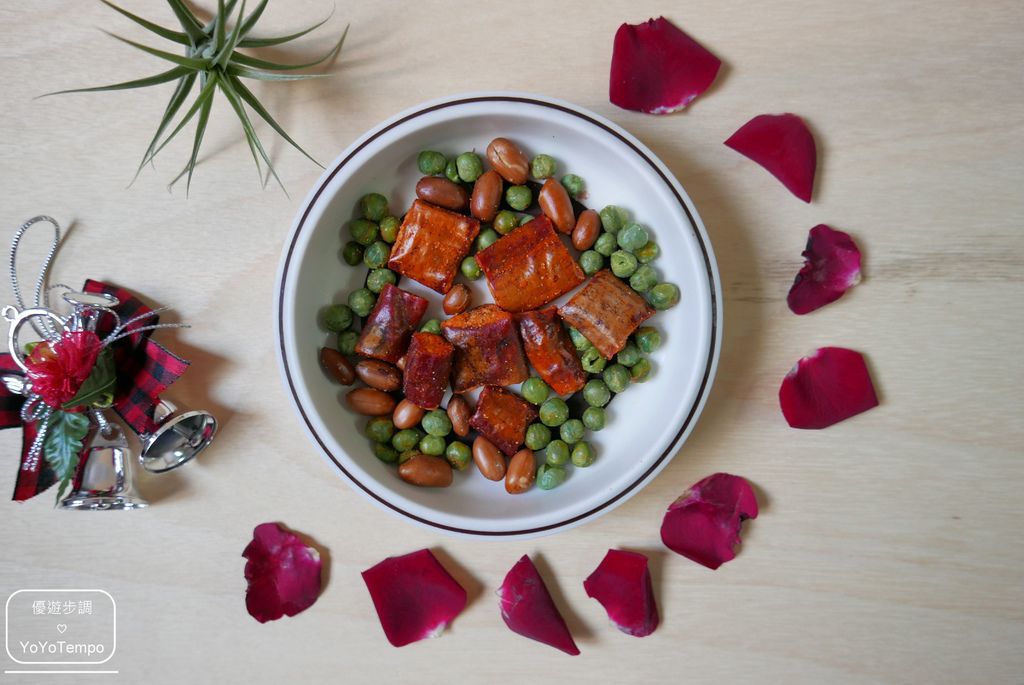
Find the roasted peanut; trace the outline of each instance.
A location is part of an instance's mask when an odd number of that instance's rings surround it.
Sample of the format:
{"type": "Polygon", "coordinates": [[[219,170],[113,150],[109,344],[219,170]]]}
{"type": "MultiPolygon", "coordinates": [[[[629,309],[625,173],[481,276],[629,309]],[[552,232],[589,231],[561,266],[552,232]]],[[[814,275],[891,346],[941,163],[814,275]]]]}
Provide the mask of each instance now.
{"type": "Polygon", "coordinates": [[[395,408],[395,401],[389,394],[373,388],[359,388],[349,391],[346,395],[346,401],[350,409],[359,414],[370,416],[380,416],[390,414],[395,408]]]}
{"type": "Polygon", "coordinates": [[[503,186],[501,177],[495,170],[489,170],[476,179],[473,189],[470,202],[471,215],[484,222],[491,222],[497,213],[501,201],[503,186]]]}
{"type": "Polygon", "coordinates": [[[529,164],[527,157],[513,142],[505,138],[499,137],[491,141],[486,150],[487,157],[495,171],[508,182],[517,185],[522,185],[528,180],[529,164]]]}
{"type": "Polygon", "coordinates": [[[469,196],[467,192],[462,186],[442,177],[423,177],[416,185],[415,190],[417,197],[432,204],[452,210],[459,211],[465,210],[469,202],[469,196]]]}
{"type": "Polygon", "coordinates": [[[536,465],[533,451],[529,449],[521,449],[510,459],[505,478],[505,490],[511,494],[519,494],[528,490],[533,484],[535,477],[536,465]]]}
{"type": "Polygon", "coordinates": [[[571,201],[567,191],[561,183],[552,177],[545,181],[538,195],[538,203],[543,213],[552,221],[559,232],[566,234],[573,232],[575,225],[575,216],[571,201]]]}
{"type": "Polygon", "coordinates": [[[452,482],[453,476],[451,467],[447,461],[440,457],[423,454],[415,454],[402,463],[398,469],[399,476],[405,481],[411,484],[423,487],[448,487],[452,482]]]}
{"type": "Polygon", "coordinates": [[[485,478],[494,481],[502,480],[506,472],[506,466],[504,456],[489,440],[482,436],[478,436],[473,443],[472,452],[474,462],[485,478]]]}
{"type": "Polygon", "coordinates": [[[572,233],[572,243],[575,249],[582,251],[590,249],[594,244],[601,230],[601,226],[600,215],[595,210],[587,209],[580,213],[576,221],[576,225],[572,233]]]}
{"type": "Polygon", "coordinates": [[[443,303],[443,309],[446,314],[451,315],[459,314],[467,309],[471,301],[471,294],[467,286],[461,283],[454,285],[444,298],[443,303]]]}
{"type": "Polygon", "coordinates": [[[402,383],[402,373],[395,367],[379,360],[365,359],[357,363],[355,370],[356,375],[367,385],[382,391],[393,391],[399,389],[402,383]]]}
{"type": "Polygon", "coordinates": [[[392,419],[396,429],[403,430],[415,427],[421,420],[425,412],[424,410],[407,399],[402,399],[395,408],[392,419]]]}
{"type": "Polygon", "coordinates": [[[470,432],[469,421],[472,412],[467,400],[460,395],[453,395],[448,404],[447,409],[447,414],[452,424],[453,430],[458,437],[465,437],[470,432]]]}
{"type": "Polygon", "coordinates": [[[355,379],[355,372],[350,361],[341,353],[335,349],[326,347],[321,349],[320,354],[320,362],[324,368],[334,380],[344,385],[351,385],[355,379]]]}

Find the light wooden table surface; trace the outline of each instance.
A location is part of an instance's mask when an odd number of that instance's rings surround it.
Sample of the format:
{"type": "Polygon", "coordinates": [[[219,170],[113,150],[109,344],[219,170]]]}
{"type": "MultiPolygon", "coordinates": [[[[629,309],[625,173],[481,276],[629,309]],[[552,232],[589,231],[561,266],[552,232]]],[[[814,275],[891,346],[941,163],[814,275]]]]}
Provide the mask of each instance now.
{"type": "MultiPolygon", "coordinates": [[[[99,33],[98,26],[137,38],[143,34],[100,3],[48,0],[0,6],[0,187],[5,231],[42,212],[74,226],[54,271],[55,281],[111,278],[176,309],[192,330],[160,337],[195,364],[170,396],[217,412],[224,427],[214,448],[186,470],[141,483],[154,506],[143,513],[86,515],[53,511],[51,495],[2,507],[0,597],[23,587],[100,587],[112,592],[119,606],[119,644],[111,663],[120,682],[560,682],[1011,683],[1024,679],[1024,416],[1021,336],[1024,332],[1024,7],[1018,2],[704,2],[670,6],[652,2],[340,3],[324,35],[283,53],[296,59],[326,46],[348,21],[353,25],[333,80],[259,88],[266,104],[298,141],[327,161],[376,121],[426,99],[466,90],[511,89],[560,96],[609,117],[650,145],[683,182],[705,220],[718,256],[725,294],[725,337],[718,377],[704,416],[677,459],[643,492],[604,518],[555,537],[523,542],[458,541],[410,525],[371,506],[332,473],[303,434],[278,378],[271,293],[280,249],[299,202],[320,171],[262,128],[291,196],[260,187],[230,110],[218,102],[190,198],[164,187],[188,155],[186,135],[129,189],[125,188],[162,110],[167,90],[31,99],[46,91],[122,80],[156,72],[161,64],[99,33]],[[606,100],[611,43],[618,24],[664,13],[714,51],[727,65],[714,88],[685,113],[657,118],[619,110],[606,100]],[[382,558],[424,547],[438,551],[470,589],[471,605],[442,638],[395,650],[386,643],[358,573],[382,558]],[[746,526],[740,558],[715,573],[665,551],[657,534],[662,511],[687,486],[715,470],[743,474],[766,494],[762,517],[746,526]],[[256,523],[276,520],[309,534],[331,551],[329,581],[316,606],[297,617],[260,626],[245,613],[241,553],[256,523]],[[798,357],[826,343],[866,352],[884,403],[880,408],[822,432],[794,432],[782,420],[776,397],[779,381],[798,357]],[[808,119],[823,151],[814,204],[799,203],[765,172],[721,143],[755,113],[793,111],[808,119]],[[650,552],[664,624],[642,641],[618,634],[580,584],[609,547],[622,545],[650,552]],[[823,221],[854,234],[865,251],[865,281],[839,302],[805,318],[791,315],[784,302],[809,227],[823,221]],[[584,652],[577,660],[511,634],[500,620],[493,590],[523,552],[538,556],[584,652]]],[[[276,0],[265,14],[263,30],[296,29],[330,12],[329,0],[276,0]]],[[[0,435],[0,494],[13,490],[19,435],[0,435]]],[[[163,2],[122,0],[129,9],[171,23],[163,2]]],[[[0,682],[56,680],[63,676],[0,676],[0,682]]]]}

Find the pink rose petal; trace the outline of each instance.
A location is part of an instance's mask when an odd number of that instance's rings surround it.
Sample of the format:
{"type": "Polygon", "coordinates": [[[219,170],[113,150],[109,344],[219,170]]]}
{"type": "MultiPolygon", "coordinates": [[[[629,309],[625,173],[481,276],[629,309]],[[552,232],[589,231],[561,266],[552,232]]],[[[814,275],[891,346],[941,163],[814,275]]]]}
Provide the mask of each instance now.
{"type": "Polygon", "coordinates": [[[438,637],[466,606],[467,593],[439,562],[429,549],[423,549],[406,555],[388,558],[362,573],[387,639],[396,648],[427,638],[438,637]]]}
{"type": "Polygon", "coordinates": [[[662,16],[637,25],[621,24],[615,35],[611,65],[609,95],[612,103],[624,109],[654,114],[667,114],[684,108],[712,84],[722,63],[715,56],[662,16]]]}
{"type": "Polygon", "coordinates": [[[864,358],[859,352],[839,347],[824,347],[801,359],[785,377],[779,391],[780,407],[790,427],[805,429],[817,429],[824,428],[877,406],[878,400],[864,358]]]}
{"type": "Polygon", "coordinates": [[[246,596],[246,606],[251,616],[261,623],[300,613],[316,602],[321,589],[321,561],[319,553],[314,548],[306,546],[298,536],[275,523],[263,523],[254,528],[253,538],[241,555],[247,559],[244,572],[248,585],[246,596]]]}
{"type": "Polygon", "coordinates": [[[740,541],[739,533],[743,520],[757,518],[758,508],[755,493],[747,481],[741,477],[723,473],[716,473],[691,486],[683,495],[670,505],[664,517],[661,529],[661,536],[665,545],[677,553],[709,568],[716,569],[724,563],[735,558],[735,549],[740,541]]]}
{"type": "Polygon", "coordinates": [[[754,117],[731,136],[724,144],[758,163],[770,172],[796,196],[807,203],[811,201],[817,158],[816,146],[813,136],[801,118],[791,113],[773,115],[765,114],[754,117]]]}
{"type": "Polygon", "coordinates": [[[806,314],[838,299],[851,287],[860,281],[861,252],[849,235],[820,223],[810,230],[803,256],[806,262],[796,277],[787,297],[788,306],[796,315],[806,314]]]}
{"type": "Polygon", "coordinates": [[[556,648],[570,655],[576,655],[580,653],[564,620],[554,603],[540,575],[529,557],[525,554],[508,573],[498,591],[502,618],[513,632],[556,648]]]}
{"type": "Polygon", "coordinates": [[[647,557],[639,553],[610,549],[598,567],[584,582],[584,588],[588,596],[597,600],[605,609],[612,623],[621,631],[632,636],[643,637],[652,633],[660,622],[654,595],[647,557]]]}

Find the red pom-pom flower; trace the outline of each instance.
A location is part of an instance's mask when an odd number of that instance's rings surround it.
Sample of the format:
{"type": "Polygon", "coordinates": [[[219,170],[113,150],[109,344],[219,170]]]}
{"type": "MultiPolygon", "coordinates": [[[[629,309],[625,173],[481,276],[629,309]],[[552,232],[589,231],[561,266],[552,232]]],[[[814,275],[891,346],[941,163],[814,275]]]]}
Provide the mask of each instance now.
{"type": "Polygon", "coordinates": [[[36,345],[26,359],[27,373],[32,382],[32,392],[40,396],[47,405],[57,410],[67,402],[73,399],[94,368],[99,354],[102,349],[102,343],[96,334],[90,331],[68,331],[63,334],[60,340],[53,343],[43,342],[36,345]]]}
{"type": "Polygon", "coordinates": [[[798,315],[806,314],[838,299],[851,287],[861,280],[861,252],[849,235],[821,223],[810,230],[803,256],[806,262],[796,277],[787,297],[787,302],[791,310],[798,315]]]}
{"type": "Polygon", "coordinates": [[[670,505],[664,517],[661,529],[661,536],[665,545],[677,553],[709,568],[714,569],[735,558],[735,549],[740,541],[739,533],[743,520],[757,518],[758,506],[753,489],[744,478],[726,473],[716,473],[691,486],[683,495],[670,505]]]}
{"type": "Polygon", "coordinates": [[[316,602],[321,589],[321,559],[317,550],[304,544],[298,536],[275,523],[263,523],[254,528],[253,538],[241,555],[247,559],[244,572],[248,585],[246,596],[246,607],[251,616],[261,623],[300,613],[316,602]]]}
{"type": "Polygon", "coordinates": [[[612,103],[624,109],[654,114],[667,114],[684,108],[712,84],[721,66],[720,60],[685,33],[663,17],[635,25],[623,23],[617,31],[614,40],[610,74],[609,96],[612,103]]]}

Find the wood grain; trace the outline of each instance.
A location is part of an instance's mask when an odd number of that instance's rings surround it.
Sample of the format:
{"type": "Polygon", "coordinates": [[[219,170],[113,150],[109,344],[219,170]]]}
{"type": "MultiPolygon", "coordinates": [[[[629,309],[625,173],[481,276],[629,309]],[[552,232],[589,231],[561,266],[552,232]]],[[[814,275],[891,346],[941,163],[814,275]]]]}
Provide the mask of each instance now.
{"type": "MultiPolygon", "coordinates": [[[[671,7],[654,2],[340,2],[325,34],[275,55],[297,59],[327,46],[348,21],[352,27],[334,79],[257,88],[275,117],[317,158],[329,160],[375,122],[424,99],[474,89],[528,90],[565,98],[614,119],[654,149],[683,182],[705,220],[719,258],[725,293],[725,338],[719,376],[704,416],[678,458],[644,492],[599,521],[549,539],[516,543],[454,540],[409,525],[369,505],[331,472],[302,433],[277,377],[271,309],[273,274],[293,214],[319,170],[261,127],[291,197],[260,185],[229,109],[218,102],[190,197],[164,187],[186,161],[189,140],[176,141],[126,189],[169,90],[32,99],[43,92],[139,77],[162,65],[99,33],[97,25],[136,39],[144,34],[100,3],[53,0],[0,5],[2,225],[11,231],[27,217],[46,212],[72,227],[53,276],[59,282],[112,278],[175,310],[193,329],[161,336],[195,365],[172,396],[182,404],[213,409],[224,425],[215,447],[187,469],[140,483],[154,507],[132,515],[79,515],[53,511],[51,496],[5,506],[0,549],[0,596],[25,587],[101,587],[113,593],[120,609],[116,667],[123,682],[523,682],[1009,683],[1024,673],[1024,498],[1024,365],[1021,360],[1024,325],[1024,5],[1018,2],[700,2],[671,7]],[[617,25],[672,11],[671,17],[727,63],[715,87],[684,113],[658,118],[619,110],[606,101],[611,40],[617,25]],[[472,604],[442,639],[395,650],[386,643],[358,573],[384,557],[424,547],[434,549],[471,591],[472,604]],[[663,509],[687,485],[716,470],[742,474],[757,484],[765,504],[736,561],[713,573],[665,551],[656,533],[663,509]],[[316,606],[298,617],[260,626],[244,613],[241,551],[256,523],[276,519],[312,536],[330,554],[330,582],[316,606]],[[825,343],[866,352],[884,402],[880,408],[820,433],[787,428],[777,407],[778,382],[798,357],[825,343]],[[822,151],[814,204],[804,206],[761,169],[720,143],[754,114],[795,111],[811,123],[822,151]],[[654,635],[641,641],[618,634],[582,589],[582,581],[613,545],[649,552],[665,622],[654,635]],[[852,233],[865,249],[865,281],[839,302],[803,318],[788,313],[784,299],[809,228],[822,221],[852,233]],[[521,553],[535,554],[584,651],[577,660],[510,634],[500,620],[493,589],[521,553]]],[[[319,0],[276,0],[262,21],[266,31],[297,28],[327,15],[333,4],[319,0]]],[[[0,493],[12,491],[20,436],[9,430],[1,437],[0,493]]],[[[170,23],[164,3],[123,0],[125,8],[170,23]]]]}

